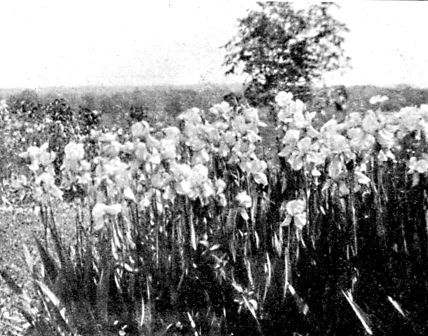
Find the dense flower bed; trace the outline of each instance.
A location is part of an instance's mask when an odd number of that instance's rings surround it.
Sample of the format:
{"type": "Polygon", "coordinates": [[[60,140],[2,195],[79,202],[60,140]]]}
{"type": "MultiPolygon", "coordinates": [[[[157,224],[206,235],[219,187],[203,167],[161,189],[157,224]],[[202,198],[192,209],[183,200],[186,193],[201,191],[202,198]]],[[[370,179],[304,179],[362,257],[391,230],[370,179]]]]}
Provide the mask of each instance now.
{"type": "MultiPolygon", "coordinates": [[[[58,329],[90,334],[97,324],[107,328],[121,323],[140,332],[173,327],[154,325],[155,318],[146,316],[173,309],[178,320],[185,321],[194,334],[202,334],[217,327],[237,334],[257,330],[260,334],[279,325],[295,328],[276,308],[275,302],[285,310],[290,304],[282,299],[292,296],[300,314],[308,317],[307,328],[313,332],[336,328],[325,317],[316,297],[338,314],[349,303],[366,333],[374,333],[370,319],[356,303],[351,294],[362,295],[366,287],[356,288],[355,283],[368,283],[367,276],[359,276],[371,268],[362,262],[368,252],[379,251],[394,259],[389,253],[413,255],[419,268],[425,263],[425,216],[408,217],[412,224],[392,217],[394,201],[402,215],[412,209],[405,197],[412,195],[419,205],[423,203],[428,162],[425,139],[428,128],[428,106],[404,108],[397,112],[384,113],[376,106],[386,98],[379,97],[371,101],[374,109],[363,113],[352,113],[318,126],[317,115],[288,93],[280,92],[276,98],[278,147],[277,156],[266,159],[257,150],[262,141],[258,128],[267,126],[260,120],[257,109],[242,106],[233,108],[223,101],[205,112],[195,107],[180,114],[178,125],[154,128],[145,121],[136,122],[128,132],[94,130],[63,145],[63,152],[54,152],[47,141],[32,144],[19,157],[29,162],[31,176],[14,178],[15,185],[29,190],[44,224],[52,233],[60,267],[45,271],[44,282],[35,281],[42,296],[61,313],[60,322],[49,322],[58,329]],[[70,203],[76,211],[76,244],[68,256],[55,235],[55,224],[50,209],[53,201],[70,203]],[[95,316],[93,320],[81,316],[82,305],[95,316]],[[60,167],[54,167],[58,155],[63,156],[60,167]],[[128,300],[132,306],[120,305],[121,300],[128,300]],[[81,215],[85,210],[90,214],[90,219],[81,215]],[[337,304],[337,294],[344,300],[337,304]],[[337,272],[333,279],[328,272],[337,272]],[[326,294],[329,301],[320,300],[326,294]]],[[[397,298],[404,290],[384,296],[385,302],[397,312],[405,315],[397,298]]],[[[418,303],[414,303],[414,322],[408,324],[414,329],[419,327],[418,303]]],[[[405,276],[391,265],[391,270],[399,280],[405,276]]],[[[37,327],[38,318],[29,321],[37,327]]]]}

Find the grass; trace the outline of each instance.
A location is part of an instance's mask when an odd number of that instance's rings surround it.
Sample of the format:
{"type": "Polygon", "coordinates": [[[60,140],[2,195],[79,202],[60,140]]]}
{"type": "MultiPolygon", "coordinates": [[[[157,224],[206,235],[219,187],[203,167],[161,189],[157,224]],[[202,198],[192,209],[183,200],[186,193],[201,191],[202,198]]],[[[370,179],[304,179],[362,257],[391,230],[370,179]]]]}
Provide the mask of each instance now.
{"type": "MultiPolygon", "coordinates": [[[[23,246],[26,245],[31,255],[38,264],[40,261],[35,242],[35,237],[43,241],[45,235],[43,227],[38,215],[34,214],[34,209],[30,206],[23,205],[18,207],[0,207],[0,270],[7,270],[18,284],[32,293],[31,278],[31,274],[24,259],[24,250],[23,246]]],[[[16,296],[6,284],[2,278],[0,281],[0,335],[3,336],[15,335],[9,321],[14,325],[18,324],[27,325],[23,317],[16,308],[18,301],[16,296]]],[[[57,218],[62,236],[67,237],[71,242],[74,235],[73,228],[73,211],[68,208],[64,208],[56,212],[60,215],[57,218]]]]}
{"type": "MultiPolygon", "coordinates": [[[[19,284],[28,287],[28,282],[30,279],[28,271],[22,256],[22,248],[23,244],[33,245],[33,235],[40,235],[40,227],[35,223],[34,218],[28,211],[28,209],[22,209],[22,212],[6,208],[2,208],[0,214],[0,235],[1,239],[0,250],[0,269],[7,268],[19,284]]],[[[0,289],[0,330],[1,335],[12,335],[7,323],[9,318],[13,318],[22,319],[22,317],[15,308],[17,302],[16,297],[2,279],[0,289]]]]}

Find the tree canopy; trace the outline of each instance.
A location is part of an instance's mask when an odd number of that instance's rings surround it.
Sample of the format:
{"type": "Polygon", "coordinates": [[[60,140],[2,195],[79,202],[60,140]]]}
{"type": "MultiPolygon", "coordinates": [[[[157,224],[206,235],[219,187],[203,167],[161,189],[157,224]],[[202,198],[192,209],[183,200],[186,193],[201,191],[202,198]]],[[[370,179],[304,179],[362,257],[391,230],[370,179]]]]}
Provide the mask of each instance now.
{"type": "Polygon", "coordinates": [[[307,100],[310,95],[310,87],[314,80],[319,78],[326,72],[338,69],[346,65],[349,59],[344,55],[343,44],[345,39],[344,35],[348,30],[344,24],[333,17],[330,10],[336,4],[332,3],[318,3],[303,9],[296,8],[292,2],[259,2],[257,8],[248,12],[247,16],[239,20],[238,32],[234,38],[225,45],[227,51],[224,64],[227,68],[226,74],[248,74],[245,91],[246,98],[253,104],[267,104],[278,91],[284,90],[303,100],[307,100]]]}

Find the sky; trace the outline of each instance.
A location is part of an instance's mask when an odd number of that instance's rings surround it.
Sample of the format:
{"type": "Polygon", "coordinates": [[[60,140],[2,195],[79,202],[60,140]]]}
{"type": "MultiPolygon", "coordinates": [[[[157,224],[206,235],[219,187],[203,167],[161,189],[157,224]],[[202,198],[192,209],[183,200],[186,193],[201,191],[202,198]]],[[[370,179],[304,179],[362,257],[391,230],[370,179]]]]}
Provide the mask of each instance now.
{"type": "MultiPolygon", "coordinates": [[[[113,86],[219,83],[234,83],[243,81],[243,77],[225,77],[222,65],[225,52],[221,47],[234,36],[237,29],[237,19],[245,16],[247,9],[256,7],[255,2],[248,0],[159,0],[155,1],[133,0],[16,0],[0,2],[0,88],[37,88],[57,86],[85,86],[90,85],[113,86]]],[[[345,72],[328,75],[325,79],[325,84],[368,84],[391,86],[404,83],[420,87],[428,87],[428,56],[426,45],[426,19],[428,12],[428,3],[403,1],[348,1],[339,1],[341,8],[334,14],[348,25],[349,31],[344,49],[351,58],[352,68],[345,72]]]]}

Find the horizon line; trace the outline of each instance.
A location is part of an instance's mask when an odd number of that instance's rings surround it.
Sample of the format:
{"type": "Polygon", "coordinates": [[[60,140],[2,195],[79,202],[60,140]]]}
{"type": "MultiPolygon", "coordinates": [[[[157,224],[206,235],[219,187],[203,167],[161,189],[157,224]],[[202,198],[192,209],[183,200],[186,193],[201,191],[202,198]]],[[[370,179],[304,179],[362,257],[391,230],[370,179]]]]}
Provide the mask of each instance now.
{"type": "MultiPolygon", "coordinates": [[[[136,89],[141,88],[145,89],[154,88],[183,88],[187,87],[192,88],[200,88],[213,86],[216,87],[233,87],[235,88],[239,86],[244,87],[245,83],[215,82],[201,82],[203,83],[181,84],[172,83],[174,84],[133,84],[125,85],[103,84],[70,85],[58,85],[35,87],[28,86],[6,87],[0,87],[0,91],[23,91],[27,90],[34,91],[59,90],[90,89],[96,88],[103,89],[136,89]]],[[[383,88],[387,88],[408,87],[416,89],[428,89],[428,86],[421,86],[404,82],[402,83],[397,83],[385,85],[381,84],[368,83],[340,84],[336,83],[319,85],[314,85],[315,88],[332,87],[342,86],[349,87],[358,87],[365,86],[383,88]]]]}

